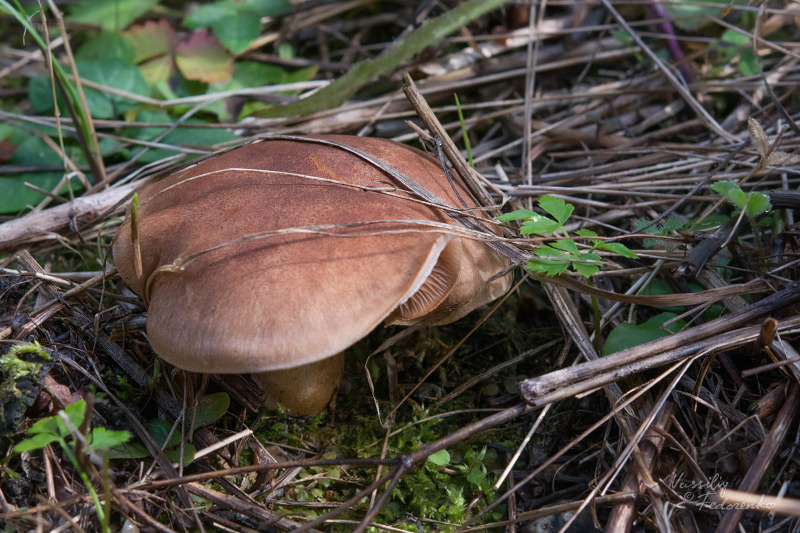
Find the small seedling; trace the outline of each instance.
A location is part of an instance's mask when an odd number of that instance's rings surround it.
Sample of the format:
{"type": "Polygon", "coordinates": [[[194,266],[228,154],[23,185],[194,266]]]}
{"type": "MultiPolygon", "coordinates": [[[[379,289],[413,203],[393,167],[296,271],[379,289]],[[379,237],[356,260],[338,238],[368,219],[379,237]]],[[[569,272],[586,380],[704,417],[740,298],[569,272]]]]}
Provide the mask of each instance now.
{"type": "Polygon", "coordinates": [[[85,400],[80,400],[65,407],[65,409],[55,415],[38,420],[28,429],[27,434],[32,436],[14,446],[14,451],[18,453],[40,449],[54,442],[58,443],[64,454],[76,470],[91,496],[99,520],[104,533],[110,532],[109,517],[104,507],[99,500],[97,493],[79,459],[77,453],[88,454],[108,450],[125,442],[131,437],[127,431],[109,430],[102,427],[93,428],[88,434],[83,435],[78,428],[82,426],[87,413],[85,400]]]}
{"type": "Polygon", "coordinates": [[[563,199],[545,195],[538,202],[540,208],[550,216],[544,215],[525,209],[521,209],[496,217],[500,222],[523,221],[519,230],[522,235],[537,235],[549,238],[559,233],[565,236],[549,244],[544,244],[533,250],[534,256],[525,268],[535,273],[553,276],[562,274],[570,267],[588,279],[600,270],[602,263],[600,255],[594,253],[597,249],[608,251],[624,257],[637,258],[636,254],[621,243],[607,243],[591,230],[582,229],[575,232],[590,244],[589,250],[579,248],[577,243],[570,238],[564,226],[574,210],[574,206],[565,202],[563,199]]]}
{"type": "Polygon", "coordinates": [[[758,192],[745,193],[738,184],[730,181],[720,181],[712,185],[711,189],[719,194],[740,211],[744,211],[744,213],[749,219],[753,219],[757,216],[770,211],[772,207],[768,196],[762,193],[758,192]]]}

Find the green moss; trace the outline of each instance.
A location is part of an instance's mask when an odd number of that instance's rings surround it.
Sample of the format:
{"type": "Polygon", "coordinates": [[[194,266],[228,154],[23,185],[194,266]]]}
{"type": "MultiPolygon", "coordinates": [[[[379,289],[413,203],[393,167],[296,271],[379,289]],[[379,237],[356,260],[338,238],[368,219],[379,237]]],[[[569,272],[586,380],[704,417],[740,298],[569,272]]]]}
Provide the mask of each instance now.
{"type": "Polygon", "coordinates": [[[25,354],[34,354],[46,361],[50,361],[52,357],[43,349],[37,341],[33,343],[18,344],[9,349],[0,359],[0,372],[6,376],[6,379],[17,380],[38,375],[42,367],[41,363],[35,362],[30,362],[20,358],[19,356],[25,354]]]}
{"type": "Polygon", "coordinates": [[[36,342],[15,345],[6,352],[0,359],[0,437],[15,432],[26,410],[34,401],[41,389],[42,374],[46,373],[45,365],[51,361],[51,356],[36,342]]]}

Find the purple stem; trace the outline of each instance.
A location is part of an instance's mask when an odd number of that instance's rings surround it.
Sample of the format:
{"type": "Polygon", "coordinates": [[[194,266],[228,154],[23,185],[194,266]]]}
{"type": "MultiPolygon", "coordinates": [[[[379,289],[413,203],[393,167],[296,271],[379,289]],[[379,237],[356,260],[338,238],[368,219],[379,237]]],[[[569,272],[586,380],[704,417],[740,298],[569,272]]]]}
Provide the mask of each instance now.
{"type": "Polygon", "coordinates": [[[693,78],[687,64],[682,62],[684,55],[675,36],[676,35],[668,13],[662,4],[656,0],[648,0],[645,4],[647,10],[650,17],[661,21],[656,26],[659,32],[667,36],[665,40],[666,44],[671,56],[676,63],[681,63],[678,67],[686,83],[691,85],[693,78]]]}

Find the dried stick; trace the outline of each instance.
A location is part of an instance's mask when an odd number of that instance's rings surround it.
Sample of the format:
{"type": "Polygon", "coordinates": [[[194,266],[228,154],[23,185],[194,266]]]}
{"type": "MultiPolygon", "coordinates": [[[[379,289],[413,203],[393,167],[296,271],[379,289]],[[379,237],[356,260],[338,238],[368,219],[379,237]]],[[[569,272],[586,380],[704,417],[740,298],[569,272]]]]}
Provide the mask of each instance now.
{"type": "MultiPolygon", "coordinates": [[[[556,371],[523,381],[520,388],[524,400],[531,405],[542,405],[561,398],[587,391],[617,380],[622,376],[676,360],[720,344],[721,340],[732,342],[731,333],[724,333],[752,322],[758,318],[791,305],[800,300],[800,285],[793,285],[742,310],[706,323],[691,329],[607,356],[603,358],[556,371]],[[716,335],[723,337],[709,344],[708,339],[716,335]]],[[[743,333],[758,335],[759,327],[744,328],[743,333]]]]}
{"type": "Polygon", "coordinates": [[[8,250],[28,242],[56,238],[56,232],[68,227],[73,220],[79,219],[84,223],[93,221],[98,219],[100,215],[124,201],[136,188],[136,184],[127,184],[119,187],[109,188],[99,193],[77,198],[67,203],[36,213],[30,213],[24,216],[11,220],[0,225],[0,252],[8,250]]]}
{"type": "Polygon", "coordinates": [[[797,518],[800,518],[800,500],[793,498],[781,498],[769,495],[757,494],[730,489],[721,489],[718,495],[719,500],[724,504],[741,507],[766,513],[775,513],[797,518]]]}
{"type": "MultiPolygon", "coordinates": [[[[468,189],[482,207],[492,207],[496,205],[493,199],[489,196],[484,187],[495,187],[469,166],[452,140],[434,114],[408,73],[403,74],[404,82],[403,91],[425,126],[430,131],[434,138],[441,142],[442,150],[454,167],[468,189]]],[[[502,194],[499,190],[495,189],[498,194],[502,194]]],[[[499,214],[496,210],[493,215],[499,214]]]]}
{"type": "MultiPolygon", "coordinates": [[[[663,435],[668,427],[675,407],[671,402],[666,404],[658,414],[652,425],[640,442],[639,447],[644,464],[652,471],[665,439],[663,435]]],[[[619,532],[625,533],[631,530],[636,513],[637,500],[623,502],[614,507],[606,524],[605,531],[609,533],[619,532]]],[[[642,484],[643,479],[636,469],[632,468],[627,475],[620,489],[623,493],[630,491],[640,494],[643,490],[642,484]]]]}
{"type": "MultiPolygon", "coordinates": [[[[800,407],[800,386],[794,384],[770,431],[753,463],[739,486],[739,490],[745,492],[752,492],[756,490],[767,469],[777,453],[787,434],[797,418],[800,407]]],[[[727,512],[716,529],[716,533],[732,533],[740,523],[744,509],[737,508],[727,512]]]]}

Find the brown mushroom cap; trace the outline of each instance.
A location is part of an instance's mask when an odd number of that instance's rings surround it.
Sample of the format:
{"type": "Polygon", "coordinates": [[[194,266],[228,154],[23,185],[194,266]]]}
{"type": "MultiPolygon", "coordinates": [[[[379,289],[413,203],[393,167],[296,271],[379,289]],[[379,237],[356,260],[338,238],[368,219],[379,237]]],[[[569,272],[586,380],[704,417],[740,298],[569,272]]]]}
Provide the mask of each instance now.
{"type": "MultiPolygon", "coordinates": [[[[156,352],[171,364],[186,370],[208,373],[256,373],[290,368],[315,362],[345,350],[383,321],[407,324],[422,320],[433,323],[451,322],[508,289],[509,275],[487,284],[487,279],[507,266],[508,261],[479,241],[458,237],[436,228],[393,220],[423,220],[458,225],[440,210],[409,200],[414,195],[395,190],[396,199],[382,192],[351,187],[387,188],[401,186],[381,169],[338,147],[290,140],[265,140],[224,152],[157,179],[140,190],[138,222],[143,269],[140,277],[135,273],[129,215],[114,240],[113,255],[122,278],[148,302],[147,336],[156,352]],[[371,224],[296,233],[289,228],[369,222],[371,224]],[[179,269],[164,266],[200,253],[179,269]],[[302,176],[312,176],[334,181],[321,181],[302,176]],[[259,233],[259,238],[241,239],[259,233]]],[[[435,159],[407,146],[385,140],[343,136],[323,136],[329,140],[351,146],[391,165],[452,206],[461,205],[435,159]]]]}

